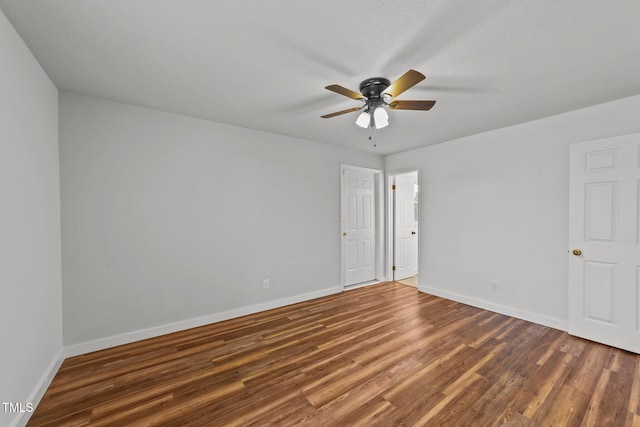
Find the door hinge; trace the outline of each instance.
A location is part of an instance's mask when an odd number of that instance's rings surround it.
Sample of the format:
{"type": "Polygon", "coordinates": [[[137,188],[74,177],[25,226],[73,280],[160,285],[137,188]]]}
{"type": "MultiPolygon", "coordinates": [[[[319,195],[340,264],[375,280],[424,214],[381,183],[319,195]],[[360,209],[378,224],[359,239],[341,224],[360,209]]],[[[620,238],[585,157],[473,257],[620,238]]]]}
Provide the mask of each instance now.
{"type": "Polygon", "coordinates": [[[396,265],[392,266],[392,271],[395,271],[396,270],[396,266],[394,266],[396,265]]]}
{"type": "Polygon", "coordinates": [[[392,190],[396,190],[396,186],[394,183],[392,186],[392,190]]]}

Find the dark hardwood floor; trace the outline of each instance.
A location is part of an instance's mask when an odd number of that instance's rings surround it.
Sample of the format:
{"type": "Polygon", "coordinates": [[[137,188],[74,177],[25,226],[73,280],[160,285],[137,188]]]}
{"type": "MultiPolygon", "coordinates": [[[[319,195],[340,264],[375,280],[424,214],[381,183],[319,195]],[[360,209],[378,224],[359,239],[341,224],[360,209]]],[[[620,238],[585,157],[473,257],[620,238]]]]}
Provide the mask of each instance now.
{"type": "Polygon", "coordinates": [[[564,332],[417,292],[414,288],[391,282],[357,289],[331,296],[84,355],[66,359],[30,420],[29,426],[117,426],[140,425],[169,426],[301,425],[320,426],[411,426],[415,425],[478,426],[640,426],[640,356],[570,336],[564,332]]]}

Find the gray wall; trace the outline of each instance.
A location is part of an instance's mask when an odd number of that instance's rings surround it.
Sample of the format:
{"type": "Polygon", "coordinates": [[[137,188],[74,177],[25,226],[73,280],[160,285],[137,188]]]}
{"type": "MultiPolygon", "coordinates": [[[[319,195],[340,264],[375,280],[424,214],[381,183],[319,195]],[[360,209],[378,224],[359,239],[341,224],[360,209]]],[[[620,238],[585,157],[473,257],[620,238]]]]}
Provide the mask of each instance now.
{"type": "Polygon", "coordinates": [[[242,313],[245,307],[265,308],[264,303],[337,291],[340,284],[340,163],[382,168],[383,157],[306,141],[70,93],[60,93],[60,146],[62,205],[64,309],[64,342],[73,354],[171,330],[163,327],[193,319],[216,320],[215,313],[242,313]],[[271,290],[262,290],[262,279],[271,279],[271,290]]]}
{"type": "MultiPolygon", "coordinates": [[[[0,355],[0,402],[32,402],[39,399],[40,394],[48,382],[51,371],[56,369],[62,357],[61,277],[60,264],[60,201],[58,155],[58,92],[5,17],[0,11],[0,295],[0,324],[3,328],[0,355]]],[[[5,426],[26,421],[16,413],[7,413],[0,408],[0,425],[5,426]]]]}
{"type": "Polygon", "coordinates": [[[568,305],[569,173],[569,145],[574,142],[590,140],[640,131],[640,95],[532,122],[484,133],[437,145],[388,156],[386,160],[386,171],[418,169],[420,173],[420,216],[421,246],[419,267],[421,288],[425,291],[566,330],[568,317],[568,305]],[[499,285],[496,293],[489,288],[494,280],[499,285]]]}

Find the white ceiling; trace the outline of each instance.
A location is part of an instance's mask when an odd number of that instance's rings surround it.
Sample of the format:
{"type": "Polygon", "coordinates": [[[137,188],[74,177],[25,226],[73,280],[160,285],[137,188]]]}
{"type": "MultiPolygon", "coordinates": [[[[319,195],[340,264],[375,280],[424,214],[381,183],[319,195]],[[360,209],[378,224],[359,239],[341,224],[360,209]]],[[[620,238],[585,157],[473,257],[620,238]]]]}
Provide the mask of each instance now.
{"type": "Polygon", "coordinates": [[[480,1],[458,0],[330,0],[316,1],[294,0],[121,0],[99,1],[75,0],[0,0],[0,9],[5,13],[58,88],[245,127],[384,154],[402,151],[564,112],[640,93],[640,1],[634,0],[490,0],[480,1]],[[431,111],[390,111],[390,126],[376,132],[377,149],[368,140],[368,131],[355,126],[356,113],[323,120],[319,116],[361,104],[323,89],[327,84],[339,84],[356,91],[361,80],[379,75],[394,80],[411,67],[426,74],[428,78],[396,99],[434,99],[438,102],[431,111]]]}

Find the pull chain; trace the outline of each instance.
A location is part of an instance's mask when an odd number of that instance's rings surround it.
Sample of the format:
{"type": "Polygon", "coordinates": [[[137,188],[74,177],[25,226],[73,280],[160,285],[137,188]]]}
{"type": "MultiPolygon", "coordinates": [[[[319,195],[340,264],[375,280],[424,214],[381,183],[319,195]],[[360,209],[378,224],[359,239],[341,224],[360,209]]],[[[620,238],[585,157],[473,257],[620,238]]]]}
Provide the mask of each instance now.
{"type": "Polygon", "coordinates": [[[368,139],[373,142],[373,147],[376,148],[377,146],[374,137],[374,133],[375,129],[373,115],[371,116],[371,120],[369,128],[369,137],[368,139]]]}

